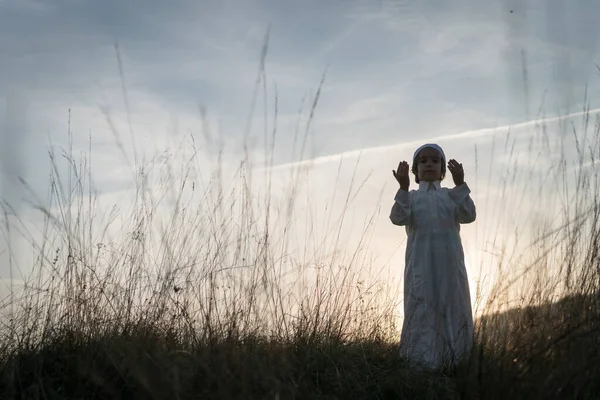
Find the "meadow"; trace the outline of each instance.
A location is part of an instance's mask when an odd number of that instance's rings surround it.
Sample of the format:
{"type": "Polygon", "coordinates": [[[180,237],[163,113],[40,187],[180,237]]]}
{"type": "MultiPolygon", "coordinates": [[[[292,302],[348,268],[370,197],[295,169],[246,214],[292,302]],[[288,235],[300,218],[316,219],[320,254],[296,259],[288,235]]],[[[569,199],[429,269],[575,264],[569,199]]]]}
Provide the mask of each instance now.
{"type": "MultiPolygon", "coordinates": [[[[515,399],[600,399],[600,172],[596,167],[600,154],[600,116],[585,110],[581,126],[551,137],[541,124],[531,139],[530,157],[540,162],[540,146],[559,158],[536,172],[518,165],[504,171],[502,197],[520,199],[513,183],[522,181],[533,194],[546,188],[537,207],[549,205],[551,196],[558,208],[549,221],[535,220],[533,241],[522,242],[520,248],[499,244],[497,275],[477,321],[472,355],[453,369],[431,372],[414,370],[398,356],[399,323],[397,319],[398,293],[375,278],[366,281],[361,271],[369,271],[368,237],[355,248],[339,248],[343,214],[330,216],[328,236],[310,248],[312,253],[293,258],[294,225],[311,223],[294,202],[305,166],[291,169],[283,201],[254,193],[257,174],[264,185],[274,184],[269,177],[276,131],[265,133],[264,169],[257,173],[248,153],[233,175],[225,174],[218,149],[207,155],[194,148],[181,171],[170,170],[168,159],[160,170],[156,158],[137,171],[133,207],[119,213],[111,209],[100,219],[93,192],[91,163],[67,149],[48,153],[52,167],[50,197],[34,205],[45,221],[39,229],[42,240],[32,245],[35,257],[31,271],[1,304],[3,315],[0,344],[0,399],[515,399]],[[200,173],[194,164],[214,160],[210,174],[200,173]],[[116,234],[109,228],[118,217],[119,228],[116,234]],[[58,165],[66,161],[68,174],[58,165]]],[[[16,217],[8,218],[12,205],[4,203],[4,237],[26,225],[16,217]]],[[[510,134],[496,152],[512,155],[510,134]]],[[[298,134],[298,147],[303,148],[309,128],[298,134]]]]}

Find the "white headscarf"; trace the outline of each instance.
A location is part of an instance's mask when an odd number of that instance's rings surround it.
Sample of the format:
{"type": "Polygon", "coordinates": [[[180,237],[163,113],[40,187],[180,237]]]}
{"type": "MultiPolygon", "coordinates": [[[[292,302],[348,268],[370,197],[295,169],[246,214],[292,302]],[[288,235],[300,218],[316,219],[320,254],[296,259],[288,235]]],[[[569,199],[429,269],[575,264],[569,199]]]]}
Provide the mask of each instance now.
{"type": "Polygon", "coordinates": [[[413,158],[413,164],[414,164],[419,153],[419,152],[425,148],[433,148],[437,150],[440,154],[443,160],[443,163],[447,162],[446,161],[445,153],[439,145],[433,143],[429,143],[423,145],[417,149],[414,153],[413,158]]]}

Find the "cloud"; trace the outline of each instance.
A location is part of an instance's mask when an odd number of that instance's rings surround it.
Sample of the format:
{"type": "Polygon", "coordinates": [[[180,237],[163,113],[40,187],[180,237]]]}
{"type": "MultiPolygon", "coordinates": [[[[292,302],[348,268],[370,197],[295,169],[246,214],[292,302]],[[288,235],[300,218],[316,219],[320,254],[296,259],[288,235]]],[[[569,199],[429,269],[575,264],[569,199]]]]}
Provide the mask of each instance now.
{"type": "Polygon", "coordinates": [[[415,140],[394,145],[365,148],[337,154],[332,154],[311,159],[282,164],[275,166],[274,170],[289,169],[310,166],[310,167],[328,163],[339,163],[341,159],[348,160],[372,154],[394,152],[399,150],[416,148],[424,143],[433,142],[442,142],[469,140],[511,131],[512,132],[518,132],[524,129],[543,125],[549,123],[564,121],[577,117],[583,117],[588,111],[591,116],[600,112],[600,108],[587,111],[583,111],[562,115],[537,119],[523,122],[512,125],[500,126],[492,128],[487,128],[443,135],[415,140]]]}
{"type": "MultiPolygon", "coordinates": [[[[95,3],[75,0],[17,2],[4,0],[0,5],[0,104],[15,104],[0,126],[21,126],[18,139],[5,133],[2,192],[16,202],[25,195],[15,189],[15,178],[22,174],[45,199],[49,163],[46,151],[50,143],[68,148],[67,123],[70,108],[75,153],[87,154],[91,136],[93,179],[104,205],[129,201],[134,187],[133,152],[150,164],[168,160],[175,166],[186,165],[192,137],[200,147],[206,132],[198,107],[206,106],[211,138],[221,138],[225,145],[224,162],[229,177],[242,160],[247,121],[251,119],[250,150],[257,166],[264,160],[262,138],[276,129],[275,159],[278,196],[285,199],[291,169],[307,167],[311,182],[304,195],[314,196],[341,211],[344,199],[327,199],[342,160],[339,191],[348,190],[357,158],[362,156],[355,180],[364,184],[365,192],[353,204],[351,221],[356,231],[390,185],[391,170],[401,154],[407,154],[424,141],[439,141],[473,170],[473,145],[476,141],[483,155],[495,133],[529,131],[540,107],[553,116],[560,113],[579,116],[586,83],[588,97],[593,107],[600,98],[593,62],[597,56],[596,3],[582,1],[565,4],[563,12],[536,1],[525,3],[464,1],[448,6],[433,2],[413,2],[397,0],[308,2],[244,1],[145,1],[95,3]],[[298,163],[298,149],[293,150],[296,133],[303,136],[315,92],[326,68],[327,74],[308,135],[307,160],[298,163]],[[253,116],[249,115],[267,26],[271,26],[266,68],[266,96],[261,83],[253,116]],[[118,43],[129,108],[126,104],[114,42],[118,43]],[[114,132],[123,144],[126,155],[122,155],[114,132]],[[277,90],[277,124],[275,128],[275,86],[277,90]],[[109,126],[103,107],[112,120],[109,126]]],[[[384,206],[372,247],[383,254],[398,247],[398,232],[387,224],[384,206]]],[[[205,146],[197,170],[208,173],[216,156],[214,147],[205,146]]],[[[490,194],[483,179],[481,195],[490,194]]],[[[60,170],[66,177],[66,166],[61,158],[60,170]]],[[[257,190],[265,189],[257,178],[257,190]]]]}
{"type": "MultiPolygon", "coordinates": [[[[522,96],[522,74],[519,60],[506,60],[506,51],[511,46],[510,37],[504,34],[508,19],[501,17],[502,7],[483,7],[466,1],[459,10],[435,9],[428,3],[417,6],[403,2],[383,1],[381,9],[358,1],[348,8],[334,1],[317,11],[291,4],[284,7],[268,7],[266,2],[225,2],[213,4],[180,1],[173,7],[164,7],[158,2],[145,3],[144,13],[139,13],[135,2],[127,5],[111,2],[92,7],[84,2],[60,2],[30,34],[18,29],[18,41],[4,41],[5,51],[21,54],[7,68],[12,84],[36,94],[49,92],[48,105],[57,97],[68,98],[76,113],[79,104],[96,103],[101,95],[113,109],[123,107],[113,41],[119,39],[126,83],[129,90],[147,94],[147,100],[161,103],[167,113],[196,115],[198,103],[206,106],[221,121],[224,135],[238,142],[243,135],[249,112],[260,53],[267,25],[272,24],[267,73],[270,100],[266,107],[273,108],[274,84],[278,86],[280,119],[294,120],[302,98],[313,93],[325,68],[329,64],[329,71],[317,111],[315,148],[320,155],[408,139],[411,134],[439,134],[440,130],[453,131],[488,125],[493,121],[512,123],[522,119],[523,104],[509,105],[522,96]],[[506,93],[502,78],[514,80],[506,93]],[[61,24],[62,34],[50,29],[53,24],[61,24]]],[[[292,143],[293,128],[280,130],[280,143],[292,143]]],[[[533,86],[529,101],[539,102],[544,89],[533,86]]],[[[538,39],[534,48],[542,55],[552,44],[538,39]]],[[[152,121],[152,115],[141,114],[134,118],[152,121]]],[[[544,58],[529,57],[533,64],[543,62],[544,58]]],[[[554,107],[548,95],[547,105],[554,107]]],[[[8,87],[7,79],[0,87],[8,87]]]]}

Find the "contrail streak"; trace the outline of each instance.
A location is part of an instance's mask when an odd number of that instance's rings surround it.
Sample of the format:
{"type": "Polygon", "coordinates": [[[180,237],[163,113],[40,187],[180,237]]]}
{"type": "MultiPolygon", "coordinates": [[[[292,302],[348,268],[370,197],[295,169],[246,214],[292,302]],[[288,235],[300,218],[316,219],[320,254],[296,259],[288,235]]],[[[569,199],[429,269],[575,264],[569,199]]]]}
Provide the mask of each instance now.
{"type": "Polygon", "coordinates": [[[557,116],[527,121],[511,125],[507,125],[493,128],[485,128],[477,130],[473,130],[452,134],[438,136],[425,139],[421,139],[397,144],[373,147],[346,152],[317,157],[312,159],[280,164],[272,167],[271,171],[277,171],[306,166],[314,166],[334,162],[339,162],[340,158],[354,158],[361,156],[393,150],[398,150],[417,146],[427,142],[442,142],[452,140],[490,136],[500,131],[511,129],[531,127],[541,123],[555,122],[566,119],[583,116],[587,113],[591,114],[600,112],[600,108],[590,110],[575,112],[561,116],[557,116]]]}

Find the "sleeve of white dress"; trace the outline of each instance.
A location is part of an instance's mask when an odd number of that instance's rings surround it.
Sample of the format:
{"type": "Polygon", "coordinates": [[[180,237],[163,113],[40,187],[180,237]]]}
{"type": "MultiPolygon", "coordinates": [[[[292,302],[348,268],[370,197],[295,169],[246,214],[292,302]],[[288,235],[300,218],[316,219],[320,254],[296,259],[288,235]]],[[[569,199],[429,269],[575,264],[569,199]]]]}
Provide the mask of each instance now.
{"type": "Polygon", "coordinates": [[[462,224],[467,224],[475,221],[476,217],[476,208],[474,203],[470,196],[470,190],[467,184],[464,183],[461,185],[453,188],[448,191],[449,195],[451,199],[456,205],[456,217],[458,222],[462,224]]]}
{"type": "Polygon", "coordinates": [[[402,226],[406,226],[410,224],[411,214],[410,197],[409,192],[401,189],[399,189],[395,196],[394,200],[394,204],[391,211],[390,218],[391,222],[395,225],[402,226]]]}

